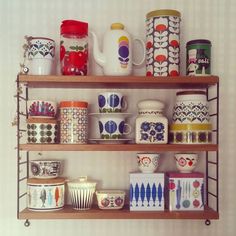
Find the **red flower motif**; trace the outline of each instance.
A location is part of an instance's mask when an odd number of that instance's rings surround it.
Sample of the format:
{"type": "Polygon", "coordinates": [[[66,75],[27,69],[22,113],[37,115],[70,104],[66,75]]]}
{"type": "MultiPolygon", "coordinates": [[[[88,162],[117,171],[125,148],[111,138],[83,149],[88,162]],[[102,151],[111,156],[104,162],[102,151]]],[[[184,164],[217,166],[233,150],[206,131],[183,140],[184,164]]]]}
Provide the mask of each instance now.
{"type": "Polygon", "coordinates": [[[148,41],[146,44],[146,49],[148,49],[152,48],[153,45],[152,42],[148,41]]]}
{"type": "Polygon", "coordinates": [[[155,60],[161,63],[167,60],[166,56],[164,55],[157,55],[155,59],[157,59],[155,60]]]}
{"type": "Polygon", "coordinates": [[[178,160],[178,164],[183,167],[187,164],[186,160],[182,157],[178,160]]]}
{"type": "Polygon", "coordinates": [[[163,24],[158,24],[160,25],[156,25],[156,28],[155,26],[156,31],[162,32],[166,30],[167,28],[167,26],[163,24]]]}

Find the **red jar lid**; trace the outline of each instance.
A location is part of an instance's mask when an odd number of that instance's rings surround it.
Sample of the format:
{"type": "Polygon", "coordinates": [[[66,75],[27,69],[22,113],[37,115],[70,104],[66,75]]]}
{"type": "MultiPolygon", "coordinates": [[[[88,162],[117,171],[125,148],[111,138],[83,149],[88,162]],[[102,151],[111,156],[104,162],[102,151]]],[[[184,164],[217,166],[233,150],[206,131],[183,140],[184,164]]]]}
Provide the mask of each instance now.
{"type": "Polygon", "coordinates": [[[88,107],[88,103],[83,101],[61,101],[60,104],[60,108],[71,107],[87,108],[88,107]]]}
{"type": "Polygon", "coordinates": [[[61,34],[73,34],[81,36],[88,35],[88,23],[74,20],[63,20],[61,26],[61,34]]]}

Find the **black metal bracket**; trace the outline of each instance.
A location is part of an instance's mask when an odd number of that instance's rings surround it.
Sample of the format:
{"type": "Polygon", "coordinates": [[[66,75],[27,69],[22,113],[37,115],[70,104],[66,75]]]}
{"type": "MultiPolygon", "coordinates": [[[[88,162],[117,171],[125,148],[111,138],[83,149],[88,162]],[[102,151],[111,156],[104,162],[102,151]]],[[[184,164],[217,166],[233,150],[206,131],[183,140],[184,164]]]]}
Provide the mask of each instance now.
{"type": "Polygon", "coordinates": [[[29,227],[30,225],[30,223],[28,219],[27,218],[24,224],[25,227],[29,227]]]}
{"type": "Polygon", "coordinates": [[[208,219],[205,220],[205,225],[208,226],[212,225],[211,224],[211,221],[208,219]]]}

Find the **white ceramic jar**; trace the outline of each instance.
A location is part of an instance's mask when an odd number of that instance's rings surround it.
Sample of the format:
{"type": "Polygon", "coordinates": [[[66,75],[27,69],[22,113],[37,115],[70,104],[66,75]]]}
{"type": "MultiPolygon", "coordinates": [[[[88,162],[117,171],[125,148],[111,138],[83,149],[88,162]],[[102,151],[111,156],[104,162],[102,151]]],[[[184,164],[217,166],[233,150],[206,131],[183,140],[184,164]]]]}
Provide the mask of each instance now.
{"type": "Polygon", "coordinates": [[[164,144],[168,142],[168,120],[163,114],[164,105],[165,104],[160,101],[156,100],[143,100],[138,103],[139,114],[136,119],[136,126],[135,124],[136,132],[135,141],[136,143],[151,144],[164,144]]]}

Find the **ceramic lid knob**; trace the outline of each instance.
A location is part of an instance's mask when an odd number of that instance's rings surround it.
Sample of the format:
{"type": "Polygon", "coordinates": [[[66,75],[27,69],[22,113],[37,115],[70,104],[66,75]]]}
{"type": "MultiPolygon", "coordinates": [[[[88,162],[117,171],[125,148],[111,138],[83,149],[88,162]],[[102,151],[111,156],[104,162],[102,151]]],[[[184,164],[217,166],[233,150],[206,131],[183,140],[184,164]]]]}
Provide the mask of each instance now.
{"type": "Polygon", "coordinates": [[[164,109],[165,105],[164,103],[158,100],[143,100],[139,102],[138,105],[138,109],[141,110],[156,110],[160,111],[164,109]]]}
{"type": "Polygon", "coordinates": [[[124,25],[121,23],[113,23],[111,26],[111,30],[124,30],[124,25]]]}

